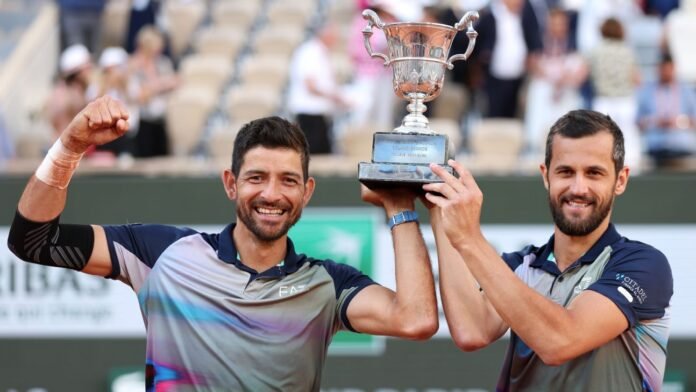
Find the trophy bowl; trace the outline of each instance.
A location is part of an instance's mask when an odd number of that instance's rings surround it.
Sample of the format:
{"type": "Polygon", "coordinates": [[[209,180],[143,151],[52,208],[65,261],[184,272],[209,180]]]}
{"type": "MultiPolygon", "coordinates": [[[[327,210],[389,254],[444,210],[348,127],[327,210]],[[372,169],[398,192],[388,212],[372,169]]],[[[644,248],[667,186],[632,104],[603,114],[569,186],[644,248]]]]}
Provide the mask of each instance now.
{"type": "Polygon", "coordinates": [[[454,155],[446,135],[438,134],[429,128],[428,120],[424,113],[427,109],[425,103],[438,97],[443,87],[446,69],[452,69],[454,61],[468,59],[473,51],[478,33],[473,29],[473,24],[478,18],[478,13],[474,11],[467,12],[454,26],[434,23],[416,23],[404,22],[384,24],[373,10],[365,10],[362,14],[369,24],[362,31],[367,52],[372,58],[381,58],[386,66],[392,66],[393,89],[396,95],[408,101],[407,114],[398,128],[388,132],[375,132],[373,139],[372,162],[360,162],[358,168],[358,179],[369,187],[392,186],[420,186],[425,183],[443,181],[428,168],[430,163],[439,164],[451,173],[452,169],[445,163],[454,155]],[[447,58],[456,33],[465,29],[469,40],[466,52],[447,58]],[[370,41],[374,27],[381,29],[386,35],[388,54],[373,52],[370,41]]]}

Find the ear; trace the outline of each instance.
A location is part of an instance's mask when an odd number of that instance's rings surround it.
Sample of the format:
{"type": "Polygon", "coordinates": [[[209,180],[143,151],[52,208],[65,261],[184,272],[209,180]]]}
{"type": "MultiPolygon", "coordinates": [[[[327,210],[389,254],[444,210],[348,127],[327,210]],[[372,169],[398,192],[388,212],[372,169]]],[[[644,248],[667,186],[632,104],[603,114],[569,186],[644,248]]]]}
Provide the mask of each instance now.
{"type": "Polygon", "coordinates": [[[236,176],[232,173],[231,169],[226,169],[221,173],[221,177],[223,184],[224,188],[228,198],[231,200],[236,200],[236,192],[237,194],[236,185],[236,176]]]}
{"type": "Polygon", "coordinates": [[[313,194],[315,187],[315,180],[313,177],[309,177],[305,185],[305,190],[303,198],[303,207],[307,207],[306,206],[309,202],[313,194]]]}
{"type": "Polygon", "coordinates": [[[624,166],[617,175],[617,178],[615,186],[615,190],[614,192],[616,196],[623,194],[625,191],[627,186],[630,170],[628,166],[624,166]]]}
{"type": "Polygon", "coordinates": [[[541,172],[543,182],[545,187],[547,191],[549,190],[548,175],[548,170],[545,164],[540,164],[539,169],[540,167],[540,174],[541,172]]]}

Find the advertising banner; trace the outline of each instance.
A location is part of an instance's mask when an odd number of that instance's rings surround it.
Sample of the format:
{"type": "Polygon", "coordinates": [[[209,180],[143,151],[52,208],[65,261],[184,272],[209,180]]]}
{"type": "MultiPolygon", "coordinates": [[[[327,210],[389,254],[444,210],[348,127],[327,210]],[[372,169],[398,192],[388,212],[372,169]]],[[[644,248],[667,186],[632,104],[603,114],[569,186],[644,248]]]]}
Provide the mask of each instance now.
{"type": "MultiPolygon", "coordinates": [[[[0,246],[0,338],[15,337],[144,337],[144,328],[136,297],[130,288],[123,283],[62,269],[40,266],[19,261],[5,246],[0,246]]],[[[391,236],[378,209],[332,209],[307,209],[302,219],[290,232],[298,252],[305,253],[315,258],[328,258],[351,265],[361,270],[386,287],[395,288],[393,251],[391,236]]],[[[663,252],[670,262],[674,279],[674,294],[671,304],[672,323],[671,337],[696,338],[696,312],[690,311],[696,299],[696,277],[694,273],[696,246],[696,225],[665,224],[661,225],[618,225],[618,230],[623,236],[651,244],[663,252]]],[[[544,244],[552,232],[552,225],[485,225],[484,234],[500,252],[517,250],[528,244],[544,244]]],[[[380,354],[384,344],[383,338],[342,332],[334,340],[331,350],[332,354],[380,354]]],[[[436,280],[438,275],[434,238],[429,226],[423,225],[422,230],[430,253],[436,280]]],[[[449,337],[446,323],[441,313],[439,337],[449,337]]],[[[196,226],[199,231],[216,232],[221,230],[221,226],[196,226]]],[[[8,228],[3,226],[0,230],[0,244],[6,244],[8,228]]]]}

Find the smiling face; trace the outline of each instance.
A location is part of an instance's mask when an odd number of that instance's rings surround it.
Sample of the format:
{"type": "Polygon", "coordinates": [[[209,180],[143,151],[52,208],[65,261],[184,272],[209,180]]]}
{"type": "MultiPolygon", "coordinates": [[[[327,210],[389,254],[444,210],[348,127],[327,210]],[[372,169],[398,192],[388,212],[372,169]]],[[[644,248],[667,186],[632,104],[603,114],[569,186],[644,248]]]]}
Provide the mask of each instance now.
{"type": "Polygon", "coordinates": [[[314,189],[314,180],[310,178],[304,182],[301,154],[291,148],[269,148],[258,146],[248,150],[244,157],[237,177],[228,169],[223,174],[223,180],[229,198],[237,202],[238,225],[242,225],[258,240],[264,242],[272,242],[284,237],[288,231],[299,219],[303,209],[310,199],[314,189]]]}
{"type": "Polygon", "coordinates": [[[615,196],[624,192],[628,176],[628,168],[624,167],[617,174],[612,156],[614,139],[610,132],[599,132],[592,135],[576,138],[571,138],[558,135],[554,136],[552,142],[553,155],[549,165],[542,165],[541,170],[548,193],[550,207],[556,228],[568,236],[586,236],[598,229],[603,230],[607,227],[615,196]]]}

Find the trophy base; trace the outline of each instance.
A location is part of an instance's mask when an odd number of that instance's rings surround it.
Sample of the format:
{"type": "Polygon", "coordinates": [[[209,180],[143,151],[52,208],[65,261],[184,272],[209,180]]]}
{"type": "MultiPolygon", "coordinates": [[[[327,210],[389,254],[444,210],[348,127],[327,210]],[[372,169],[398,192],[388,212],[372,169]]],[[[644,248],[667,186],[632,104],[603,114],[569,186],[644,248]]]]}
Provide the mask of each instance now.
{"type": "MultiPolygon", "coordinates": [[[[443,182],[441,178],[434,174],[428,164],[408,164],[360,162],[358,166],[358,180],[369,188],[392,187],[403,187],[416,188],[420,189],[423,184],[432,183],[443,182]]],[[[440,165],[450,173],[454,175],[453,169],[449,166],[445,165],[440,165]]]]}

